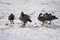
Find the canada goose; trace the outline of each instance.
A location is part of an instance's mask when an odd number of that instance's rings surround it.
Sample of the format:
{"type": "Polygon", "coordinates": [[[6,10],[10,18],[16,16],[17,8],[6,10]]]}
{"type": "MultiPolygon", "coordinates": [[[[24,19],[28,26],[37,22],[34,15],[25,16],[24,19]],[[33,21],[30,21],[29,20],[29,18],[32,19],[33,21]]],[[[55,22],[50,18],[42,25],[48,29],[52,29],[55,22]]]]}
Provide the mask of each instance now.
{"type": "Polygon", "coordinates": [[[59,19],[58,18],[50,13],[51,14],[45,13],[47,14],[43,14],[47,16],[45,16],[46,20],[46,21],[50,21],[50,25],[51,23],[51,21],[55,19],[59,19]]]}
{"type": "Polygon", "coordinates": [[[15,17],[12,13],[8,16],[8,19],[12,25],[13,24],[15,23],[13,22],[15,17]]]}
{"type": "Polygon", "coordinates": [[[39,21],[43,22],[43,26],[45,21],[50,21],[50,25],[51,23],[51,21],[55,19],[59,19],[55,16],[47,13],[42,16],[41,17],[42,13],[40,13],[38,19],[39,21]]]}
{"type": "Polygon", "coordinates": [[[44,17],[49,16],[49,15],[50,14],[46,13],[43,15],[44,17]]]}
{"type": "Polygon", "coordinates": [[[18,18],[22,21],[23,21],[24,24],[22,25],[25,26],[25,23],[26,25],[27,21],[32,22],[30,18],[27,14],[24,14],[24,12],[21,12],[21,16],[18,18]]]}
{"type": "Polygon", "coordinates": [[[43,24],[44,26],[44,23],[46,20],[46,19],[43,15],[42,17],[42,13],[40,13],[38,17],[38,20],[42,22],[43,22],[43,24]]]}
{"type": "Polygon", "coordinates": [[[51,14],[48,14],[50,15],[46,17],[49,22],[50,20],[50,25],[52,20],[59,19],[57,17],[51,14]]]}

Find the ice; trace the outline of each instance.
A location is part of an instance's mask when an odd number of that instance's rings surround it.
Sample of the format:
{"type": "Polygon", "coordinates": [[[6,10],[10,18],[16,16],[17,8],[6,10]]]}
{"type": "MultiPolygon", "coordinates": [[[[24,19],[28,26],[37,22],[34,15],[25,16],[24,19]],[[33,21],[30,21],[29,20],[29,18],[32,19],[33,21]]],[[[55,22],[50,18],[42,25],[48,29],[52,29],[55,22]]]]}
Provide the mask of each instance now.
{"type": "Polygon", "coordinates": [[[0,40],[60,40],[60,0],[0,0],[0,40]],[[51,13],[59,18],[57,20],[53,20],[52,23],[52,25],[46,24],[43,26],[41,22],[40,21],[39,22],[37,18],[39,15],[39,13],[44,13],[42,14],[47,13],[45,12],[51,13]],[[32,20],[32,23],[29,22],[25,25],[27,26],[22,26],[23,22],[22,23],[19,19],[20,14],[22,11],[26,14],[28,14],[32,20]],[[15,16],[14,24],[10,24],[10,23],[8,19],[8,17],[12,12],[15,16]]]}

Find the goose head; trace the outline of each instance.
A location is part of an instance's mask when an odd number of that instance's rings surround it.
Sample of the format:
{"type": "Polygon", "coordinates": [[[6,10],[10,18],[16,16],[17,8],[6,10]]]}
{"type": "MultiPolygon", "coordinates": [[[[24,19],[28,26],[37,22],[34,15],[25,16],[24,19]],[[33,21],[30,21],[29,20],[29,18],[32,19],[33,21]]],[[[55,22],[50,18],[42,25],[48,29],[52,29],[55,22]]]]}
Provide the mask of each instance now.
{"type": "Polygon", "coordinates": [[[24,16],[24,12],[21,12],[21,16],[24,16]]]}
{"type": "Polygon", "coordinates": [[[42,14],[41,12],[39,15],[39,18],[42,14]]]}

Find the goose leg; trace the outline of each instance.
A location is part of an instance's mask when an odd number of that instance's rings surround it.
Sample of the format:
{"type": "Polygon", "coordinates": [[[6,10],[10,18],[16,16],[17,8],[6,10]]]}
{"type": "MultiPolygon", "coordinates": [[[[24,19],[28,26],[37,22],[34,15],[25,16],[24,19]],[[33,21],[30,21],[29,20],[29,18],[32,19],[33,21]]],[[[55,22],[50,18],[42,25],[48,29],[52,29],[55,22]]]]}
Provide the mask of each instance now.
{"type": "Polygon", "coordinates": [[[50,26],[51,24],[51,19],[50,21],[50,26]]]}
{"type": "Polygon", "coordinates": [[[14,23],[14,21],[12,20],[13,25],[14,23]]]}
{"type": "Polygon", "coordinates": [[[51,19],[49,24],[51,25],[51,19]]]}
{"type": "Polygon", "coordinates": [[[12,24],[12,20],[10,20],[10,24],[12,24]]]}
{"type": "Polygon", "coordinates": [[[23,25],[24,27],[25,25],[25,21],[23,25]]]}
{"type": "Polygon", "coordinates": [[[12,24],[14,24],[14,21],[12,20],[9,22],[12,24]]]}
{"type": "Polygon", "coordinates": [[[44,25],[44,20],[43,23],[42,25],[44,25]]]}

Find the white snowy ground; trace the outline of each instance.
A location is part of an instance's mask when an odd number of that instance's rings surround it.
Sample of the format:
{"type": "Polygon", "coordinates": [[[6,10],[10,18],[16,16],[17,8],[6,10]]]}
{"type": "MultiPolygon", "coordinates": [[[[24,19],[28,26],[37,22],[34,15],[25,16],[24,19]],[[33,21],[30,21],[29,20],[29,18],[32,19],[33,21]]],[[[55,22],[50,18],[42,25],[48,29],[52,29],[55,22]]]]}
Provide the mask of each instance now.
{"type": "Polygon", "coordinates": [[[60,0],[0,0],[0,40],[60,40],[60,0]],[[56,20],[52,21],[52,25],[46,24],[43,26],[42,26],[40,21],[37,20],[37,18],[39,14],[40,13],[44,13],[42,14],[47,13],[45,12],[51,13],[54,15],[55,15],[59,18],[56,20]],[[22,23],[18,18],[20,15],[21,11],[22,11],[26,14],[30,15],[31,19],[33,22],[32,23],[28,22],[25,27],[26,28],[23,28],[22,23]],[[14,19],[15,24],[9,24],[9,22],[7,18],[8,18],[8,17],[12,12],[15,16],[15,21],[14,19]],[[55,13],[52,13],[53,11],[55,13]],[[7,24],[9,25],[6,25],[7,24]]]}

